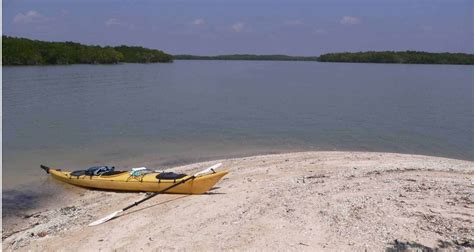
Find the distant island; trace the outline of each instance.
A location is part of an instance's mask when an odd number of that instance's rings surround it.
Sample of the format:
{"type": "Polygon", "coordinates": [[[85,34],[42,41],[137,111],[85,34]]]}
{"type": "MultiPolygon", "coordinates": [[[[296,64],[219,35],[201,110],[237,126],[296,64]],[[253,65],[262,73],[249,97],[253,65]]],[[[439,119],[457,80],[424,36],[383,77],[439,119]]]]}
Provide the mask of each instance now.
{"type": "Polygon", "coordinates": [[[185,54],[181,55],[173,55],[174,59],[179,60],[244,60],[267,61],[318,61],[318,56],[299,56],[277,55],[279,54],[273,55],[265,55],[243,54],[222,55],[214,56],[204,56],[190,55],[185,54]]]}
{"type": "Polygon", "coordinates": [[[348,52],[323,54],[319,56],[299,56],[277,55],[264,55],[242,54],[223,55],[213,56],[181,55],[173,55],[174,59],[179,60],[259,60],[263,61],[267,60],[272,61],[307,61],[330,62],[366,63],[388,63],[411,64],[453,64],[474,65],[474,54],[456,53],[435,53],[415,51],[382,51],[378,52],[372,51],[368,52],[360,52],[352,53],[348,52]]]}
{"type": "Polygon", "coordinates": [[[106,47],[86,45],[73,42],[50,42],[5,36],[2,36],[2,61],[3,65],[46,65],[69,64],[113,64],[122,62],[137,63],[172,62],[173,58],[172,56],[162,51],[133,46],[133,47],[128,46],[106,47]]]}
{"type": "Polygon", "coordinates": [[[400,51],[396,52],[392,51],[382,51],[380,52],[370,51],[368,52],[360,52],[352,53],[348,52],[340,53],[331,53],[320,55],[317,61],[324,62],[341,62],[364,63],[388,63],[411,64],[451,64],[474,65],[474,54],[456,53],[434,53],[415,51],[400,51]]]}
{"type": "Polygon", "coordinates": [[[114,47],[106,46],[105,47],[90,45],[85,45],[73,42],[50,42],[6,36],[2,36],[3,44],[2,61],[3,65],[46,65],[69,64],[114,64],[123,62],[130,63],[142,63],[171,62],[174,60],[242,60],[265,61],[307,61],[330,62],[371,63],[427,64],[451,64],[474,65],[474,54],[458,53],[434,53],[418,51],[379,51],[357,52],[329,53],[318,56],[292,56],[277,54],[270,55],[238,54],[210,56],[202,56],[185,54],[175,55],[171,55],[159,50],[151,49],[135,46],[127,46],[123,45],[114,47]]]}

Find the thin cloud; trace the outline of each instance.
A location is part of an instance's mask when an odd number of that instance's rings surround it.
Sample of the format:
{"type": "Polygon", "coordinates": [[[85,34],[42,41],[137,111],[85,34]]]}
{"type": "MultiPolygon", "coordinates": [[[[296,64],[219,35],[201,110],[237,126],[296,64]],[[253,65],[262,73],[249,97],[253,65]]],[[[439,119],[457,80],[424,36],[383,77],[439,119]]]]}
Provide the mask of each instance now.
{"type": "Polygon", "coordinates": [[[121,25],[123,23],[119,22],[120,21],[116,18],[108,18],[110,19],[106,20],[105,24],[108,28],[109,27],[117,25],[121,25]]]}
{"type": "Polygon", "coordinates": [[[124,27],[126,28],[133,29],[136,27],[132,24],[128,24],[130,23],[123,22],[116,18],[109,18],[109,19],[105,21],[105,26],[109,28],[116,26],[124,27]]]}
{"type": "Polygon", "coordinates": [[[61,17],[62,16],[66,16],[69,15],[69,11],[64,9],[63,8],[60,12],[61,17]]]}
{"type": "Polygon", "coordinates": [[[315,30],[315,33],[318,34],[323,34],[327,33],[325,29],[319,28],[315,30]]]}
{"type": "Polygon", "coordinates": [[[242,22],[238,22],[234,24],[231,27],[231,29],[235,32],[242,32],[244,30],[245,26],[246,25],[242,22]]]}
{"type": "Polygon", "coordinates": [[[195,19],[192,23],[194,25],[198,26],[205,25],[205,20],[201,18],[197,18],[199,19],[195,19]]]}
{"type": "Polygon", "coordinates": [[[49,19],[38,12],[33,10],[31,10],[25,13],[19,13],[16,15],[15,16],[13,20],[13,23],[18,24],[24,24],[37,23],[41,23],[49,20],[49,19]]]}
{"type": "Polygon", "coordinates": [[[433,27],[428,25],[422,25],[421,24],[420,29],[425,32],[429,32],[433,30],[433,27]]]}
{"type": "Polygon", "coordinates": [[[296,20],[287,20],[283,23],[286,25],[293,26],[302,25],[304,24],[302,20],[298,19],[294,19],[296,20]]]}
{"type": "Polygon", "coordinates": [[[361,23],[361,19],[357,17],[351,16],[344,16],[340,21],[341,24],[346,25],[356,25],[361,23]]]}

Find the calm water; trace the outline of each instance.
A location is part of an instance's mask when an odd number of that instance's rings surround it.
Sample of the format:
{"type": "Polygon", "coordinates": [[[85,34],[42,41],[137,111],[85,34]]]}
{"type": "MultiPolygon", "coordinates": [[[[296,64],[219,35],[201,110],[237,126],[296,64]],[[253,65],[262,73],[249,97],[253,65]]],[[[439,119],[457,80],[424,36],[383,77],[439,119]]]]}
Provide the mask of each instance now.
{"type": "Polygon", "coordinates": [[[126,168],[145,165],[153,168],[197,160],[262,153],[301,150],[347,150],[380,151],[423,154],[473,160],[473,104],[474,68],[470,66],[354,64],[302,62],[196,61],[177,61],[171,64],[77,65],[69,66],[23,67],[3,67],[3,183],[6,188],[12,188],[22,182],[32,185],[36,182],[51,183],[39,168],[40,163],[74,170],[99,164],[117,165],[126,168]]]}

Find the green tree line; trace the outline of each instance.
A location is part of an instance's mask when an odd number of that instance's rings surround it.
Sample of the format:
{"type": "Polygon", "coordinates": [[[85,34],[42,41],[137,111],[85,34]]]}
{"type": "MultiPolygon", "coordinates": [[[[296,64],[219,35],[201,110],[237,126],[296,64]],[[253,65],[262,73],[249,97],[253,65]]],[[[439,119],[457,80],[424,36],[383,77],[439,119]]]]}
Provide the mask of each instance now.
{"type": "Polygon", "coordinates": [[[124,58],[123,61],[125,62],[134,63],[138,62],[145,63],[152,63],[159,62],[164,63],[173,61],[173,56],[165,53],[163,51],[144,48],[142,47],[131,47],[123,45],[116,47],[113,48],[122,54],[124,58]]]}
{"type": "Polygon", "coordinates": [[[299,56],[277,55],[265,55],[243,54],[222,55],[214,56],[206,56],[188,55],[184,54],[182,55],[174,55],[174,59],[179,60],[257,60],[266,61],[264,60],[273,61],[317,61],[319,57],[313,56],[299,56]]]}
{"type": "Polygon", "coordinates": [[[173,59],[180,60],[260,60],[283,61],[308,61],[331,62],[343,62],[366,63],[393,63],[416,64],[463,64],[470,65],[474,64],[474,54],[456,53],[434,53],[418,51],[381,51],[377,52],[373,51],[361,52],[352,53],[348,52],[323,54],[318,57],[316,56],[299,56],[277,55],[263,55],[241,54],[210,56],[205,56],[189,55],[185,54],[181,55],[175,55],[173,59]]]}
{"type": "Polygon", "coordinates": [[[12,37],[6,36],[2,36],[2,61],[3,65],[43,65],[66,64],[113,64],[121,62],[141,63],[162,62],[172,62],[172,56],[159,50],[154,50],[141,47],[136,47],[120,46],[116,47],[104,46],[106,47],[85,45],[72,42],[49,42],[12,37]]]}
{"type": "Polygon", "coordinates": [[[459,64],[474,65],[474,54],[456,53],[434,53],[418,51],[375,51],[351,53],[349,52],[325,54],[318,56],[259,55],[249,54],[240,54],[209,56],[185,55],[177,55],[173,56],[162,51],[133,46],[127,46],[123,45],[115,47],[105,46],[107,47],[84,45],[72,42],[49,42],[12,37],[6,36],[2,36],[2,59],[3,65],[32,65],[55,64],[112,64],[121,62],[138,63],[171,62],[175,59],[180,60],[258,60],[281,61],[305,61],[338,62],[383,63],[428,64],[459,64]]]}
{"type": "Polygon", "coordinates": [[[380,52],[371,51],[367,52],[360,52],[352,53],[348,52],[340,53],[331,53],[320,55],[318,60],[321,62],[343,62],[366,63],[392,63],[415,64],[461,64],[470,65],[474,64],[474,54],[456,53],[433,53],[418,51],[382,51],[380,52]]]}

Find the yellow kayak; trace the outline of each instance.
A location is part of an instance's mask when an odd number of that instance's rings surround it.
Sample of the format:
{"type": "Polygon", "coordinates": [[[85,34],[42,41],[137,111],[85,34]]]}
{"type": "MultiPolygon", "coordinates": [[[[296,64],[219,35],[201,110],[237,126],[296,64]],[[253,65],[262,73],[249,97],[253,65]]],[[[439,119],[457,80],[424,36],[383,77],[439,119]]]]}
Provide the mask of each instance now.
{"type": "Polygon", "coordinates": [[[189,179],[192,176],[187,175],[183,175],[183,177],[175,179],[160,179],[160,173],[154,172],[136,176],[131,175],[128,171],[115,171],[109,174],[97,175],[81,175],[77,176],[71,175],[71,172],[50,168],[45,166],[41,166],[46,172],[51,174],[53,178],[66,183],[82,187],[109,190],[131,191],[150,192],[159,192],[183,180],[188,180],[166,191],[166,193],[183,194],[202,194],[209,190],[224,176],[229,172],[227,171],[220,171],[189,179]]]}

